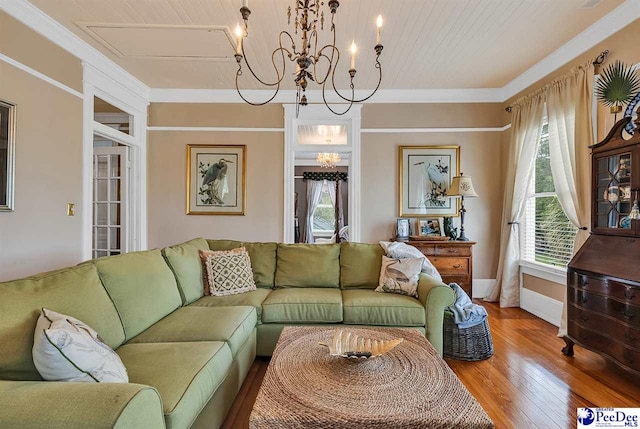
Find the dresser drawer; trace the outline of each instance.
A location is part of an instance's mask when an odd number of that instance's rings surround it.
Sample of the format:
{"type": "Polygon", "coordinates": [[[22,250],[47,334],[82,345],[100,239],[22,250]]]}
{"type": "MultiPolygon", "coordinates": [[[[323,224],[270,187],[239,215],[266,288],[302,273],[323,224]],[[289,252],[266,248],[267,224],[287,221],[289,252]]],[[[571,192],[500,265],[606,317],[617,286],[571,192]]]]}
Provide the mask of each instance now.
{"type": "Polygon", "coordinates": [[[632,348],[640,351],[640,328],[636,328],[619,323],[603,315],[590,311],[581,309],[575,306],[575,304],[571,304],[567,306],[568,314],[568,319],[583,328],[593,331],[597,331],[614,338],[632,348]]]}
{"type": "Polygon", "coordinates": [[[411,242],[411,246],[415,247],[426,256],[435,256],[436,254],[436,244],[432,243],[425,243],[417,241],[413,241],[415,242],[411,242]]]}
{"type": "Polygon", "coordinates": [[[631,348],[609,337],[582,327],[570,320],[568,327],[569,336],[574,339],[580,344],[586,347],[599,352],[610,357],[614,360],[625,366],[637,371],[640,370],[640,351],[631,348]]]}
{"type": "Polygon", "coordinates": [[[466,257],[471,256],[471,248],[467,246],[457,246],[435,245],[435,256],[462,256],[466,257]]]}
{"type": "Polygon", "coordinates": [[[583,290],[596,292],[623,300],[627,301],[632,304],[640,305],[640,288],[619,281],[591,276],[583,273],[574,273],[575,280],[574,285],[583,290]]]}
{"type": "Polygon", "coordinates": [[[469,273],[469,259],[465,258],[443,257],[431,257],[430,260],[436,268],[441,275],[463,275],[469,273]]]}
{"type": "Polygon", "coordinates": [[[568,303],[573,304],[583,309],[597,312],[601,314],[609,316],[632,326],[640,327],[640,307],[618,301],[614,299],[591,292],[574,288],[575,287],[567,287],[567,295],[568,303]]]}

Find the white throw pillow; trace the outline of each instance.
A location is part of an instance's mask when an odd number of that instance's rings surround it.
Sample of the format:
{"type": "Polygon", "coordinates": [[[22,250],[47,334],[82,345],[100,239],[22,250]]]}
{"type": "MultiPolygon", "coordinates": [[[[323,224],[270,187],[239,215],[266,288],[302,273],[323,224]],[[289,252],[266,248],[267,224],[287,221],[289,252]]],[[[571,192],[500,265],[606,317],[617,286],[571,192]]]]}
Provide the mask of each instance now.
{"type": "Polygon", "coordinates": [[[416,258],[394,259],[383,256],[380,276],[379,281],[379,285],[376,289],[377,292],[388,292],[401,294],[410,296],[417,297],[417,288],[422,265],[422,258],[416,258]]]}
{"type": "Polygon", "coordinates": [[[435,278],[442,282],[442,278],[438,271],[424,254],[417,248],[402,242],[390,242],[380,241],[379,243],[388,257],[397,259],[412,258],[420,258],[423,260],[422,265],[422,272],[435,278]]]}
{"type": "Polygon", "coordinates": [[[102,341],[97,332],[77,319],[43,308],[35,329],[32,353],[34,363],[41,376],[49,381],[90,382],[115,382],[128,383],[127,371],[119,357],[111,348],[102,341]]]}

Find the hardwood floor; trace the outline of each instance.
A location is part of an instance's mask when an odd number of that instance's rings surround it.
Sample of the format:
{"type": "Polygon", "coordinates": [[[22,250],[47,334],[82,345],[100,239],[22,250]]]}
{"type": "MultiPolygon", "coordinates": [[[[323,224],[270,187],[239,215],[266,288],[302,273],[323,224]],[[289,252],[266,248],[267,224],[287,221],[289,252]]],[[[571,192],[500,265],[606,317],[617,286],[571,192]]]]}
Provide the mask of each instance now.
{"type": "MultiPolygon", "coordinates": [[[[576,407],[640,407],[640,384],[606,363],[605,359],[576,345],[574,358],[563,356],[560,351],[564,344],[562,340],[556,337],[557,328],[521,309],[501,309],[494,303],[481,303],[487,308],[495,352],[492,358],[479,362],[466,362],[447,359],[449,365],[494,421],[497,428],[574,428],[576,424],[576,407]]],[[[268,359],[256,359],[222,428],[228,429],[241,429],[248,428],[249,415],[268,365],[268,359]]]]}

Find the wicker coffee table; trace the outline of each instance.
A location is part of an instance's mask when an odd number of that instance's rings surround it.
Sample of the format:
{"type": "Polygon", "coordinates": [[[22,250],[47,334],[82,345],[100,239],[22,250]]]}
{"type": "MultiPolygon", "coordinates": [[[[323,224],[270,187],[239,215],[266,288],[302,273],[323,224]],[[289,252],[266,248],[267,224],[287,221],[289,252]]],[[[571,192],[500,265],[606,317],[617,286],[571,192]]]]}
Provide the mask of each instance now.
{"type": "Polygon", "coordinates": [[[414,329],[342,327],[286,327],[281,334],[250,417],[250,428],[359,428],[492,428],[494,423],[421,333],[414,329]],[[382,339],[405,338],[404,342],[384,356],[367,360],[354,360],[329,356],[327,348],[317,343],[322,342],[329,343],[336,329],[344,329],[364,337],[382,339]]]}

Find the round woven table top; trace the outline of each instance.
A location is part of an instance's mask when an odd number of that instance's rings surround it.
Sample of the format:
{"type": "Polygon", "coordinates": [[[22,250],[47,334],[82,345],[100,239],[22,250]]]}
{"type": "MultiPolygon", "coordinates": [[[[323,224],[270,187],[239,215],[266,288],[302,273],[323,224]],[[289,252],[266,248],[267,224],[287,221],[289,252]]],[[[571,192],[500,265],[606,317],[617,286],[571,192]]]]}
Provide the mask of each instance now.
{"type": "Polygon", "coordinates": [[[403,329],[332,327],[287,327],[283,331],[266,374],[252,413],[250,422],[251,428],[278,428],[305,427],[340,428],[344,427],[391,428],[443,428],[447,427],[466,428],[490,428],[494,425],[481,407],[424,337],[417,330],[403,329]],[[389,340],[401,337],[406,339],[388,354],[376,358],[356,360],[330,356],[327,348],[317,343],[329,343],[336,329],[343,329],[365,338],[389,340]]]}

